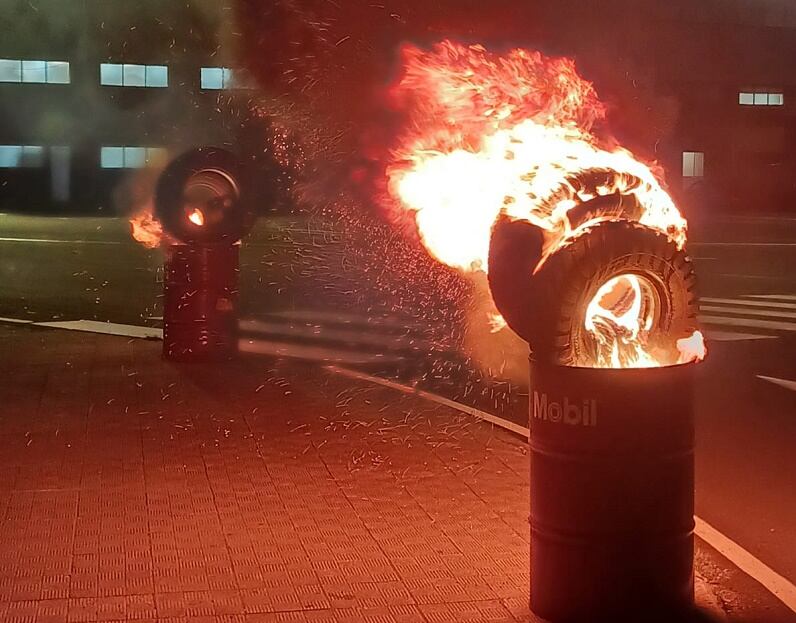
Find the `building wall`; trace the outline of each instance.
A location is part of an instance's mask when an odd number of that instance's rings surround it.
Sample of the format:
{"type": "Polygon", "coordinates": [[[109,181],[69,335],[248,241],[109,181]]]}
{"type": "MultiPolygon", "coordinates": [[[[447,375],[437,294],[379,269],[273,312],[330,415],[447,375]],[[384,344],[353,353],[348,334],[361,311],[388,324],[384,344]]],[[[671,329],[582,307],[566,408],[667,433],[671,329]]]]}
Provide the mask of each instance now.
{"type": "Polygon", "coordinates": [[[321,132],[329,133],[329,158],[340,152],[355,161],[365,119],[379,120],[372,91],[389,80],[396,47],[405,40],[426,42],[447,37],[537,47],[549,54],[572,55],[609,105],[611,130],[641,156],[664,164],[671,189],[692,216],[719,210],[791,211],[796,201],[796,164],[792,147],[796,142],[796,3],[789,0],[605,0],[599,3],[580,0],[497,0],[487,3],[470,0],[394,0],[388,11],[377,3],[263,2],[259,0],[140,0],[128,3],[88,0],[2,0],[0,58],[69,60],[72,79],[70,85],[0,83],[0,145],[69,146],[68,199],[63,194],[63,172],[54,161],[32,169],[0,168],[0,209],[105,211],[128,210],[147,195],[155,175],[152,170],[109,170],[99,166],[102,145],[160,146],[175,154],[191,146],[211,143],[229,147],[249,157],[266,149],[267,123],[250,112],[249,101],[274,93],[318,113],[304,123],[308,142],[321,132]],[[100,86],[99,65],[104,62],[168,65],[169,88],[131,88],[100,86]],[[200,68],[204,66],[245,66],[260,79],[260,91],[213,91],[200,88],[200,68]],[[758,89],[782,93],[783,106],[740,106],[737,94],[758,89]],[[684,179],[682,158],[685,151],[704,153],[704,175],[684,179]],[[295,68],[287,64],[298,52],[305,55],[295,68]],[[297,68],[304,81],[292,80],[297,68]]]}
{"type": "Polygon", "coordinates": [[[130,146],[163,148],[172,156],[192,146],[207,144],[233,146],[246,122],[244,101],[249,93],[200,89],[200,67],[237,65],[236,50],[229,37],[233,25],[222,2],[163,2],[156,0],[116,3],[99,0],[3,0],[9,7],[0,16],[0,27],[6,35],[0,41],[0,58],[69,61],[70,84],[37,84],[0,82],[0,145],[31,145],[47,147],[40,167],[0,168],[0,208],[10,210],[59,212],[68,211],[126,211],[147,194],[155,176],[151,166],[138,169],[111,169],[101,167],[101,146],[130,146]],[[126,63],[168,66],[168,88],[104,86],[100,84],[100,63],[126,63]],[[51,153],[52,146],[69,147],[68,193],[63,192],[64,184],[57,160],[64,161],[64,151],[51,153]]]}
{"type": "MultiPolygon", "coordinates": [[[[704,177],[700,180],[678,179],[675,174],[671,181],[687,208],[697,213],[701,210],[736,210],[766,212],[792,210],[796,196],[796,163],[792,148],[796,139],[796,77],[792,63],[796,56],[796,5],[788,0],[736,0],[728,2],[698,2],[663,19],[656,27],[656,31],[665,35],[655,41],[655,65],[662,91],[678,97],[680,114],[669,143],[670,159],[675,160],[679,149],[704,152],[704,177]],[[739,104],[739,93],[757,90],[782,93],[784,105],[780,106],[747,106],[739,104]]],[[[672,164],[668,170],[679,170],[672,164]]]]}

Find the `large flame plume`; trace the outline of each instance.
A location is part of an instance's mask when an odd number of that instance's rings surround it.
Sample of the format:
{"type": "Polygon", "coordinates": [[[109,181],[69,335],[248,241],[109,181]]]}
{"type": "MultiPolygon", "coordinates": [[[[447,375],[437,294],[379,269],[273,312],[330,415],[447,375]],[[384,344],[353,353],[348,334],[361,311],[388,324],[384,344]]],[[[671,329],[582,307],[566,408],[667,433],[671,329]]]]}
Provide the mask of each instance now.
{"type": "MultiPolygon", "coordinates": [[[[545,231],[544,253],[537,267],[580,229],[594,223],[594,219],[575,219],[572,209],[599,196],[614,195],[629,198],[635,203],[632,219],[663,232],[682,249],[686,239],[686,222],[661,184],[661,171],[643,162],[605,133],[596,131],[606,112],[592,84],[578,75],[573,60],[547,57],[538,52],[518,49],[499,55],[479,45],[464,45],[445,40],[427,51],[407,44],[402,51],[402,73],[390,93],[406,121],[386,173],[390,198],[414,218],[420,238],[430,253],[443,263],[466,272],[486,271],[491,227],[500,214],[530,222],[545,231]]],[[[629,344],[650,328],[640,327],[633,305],[620,317],[611,317],[612,325],[621,327],[629,344]]],[[[638,355],[631,359],[634,367],[661,365],[637,347],[638,355]]],[[[587,328],[597,335],[600,312],[596,307],[588,312],[587,328]]],[[[595,365],[621,367],[616,359],[595,365]]]]}
{"type": "Polygon", "coordinates": [[[443,263],[466,271],[487,269],[490,227],[500,213],[536,224],[547,232],[546,254],[552,253],[574,230],[567,213],[578,204],[598,196],[617,193],[636,197],[640,208],[638,222],[664,231],[681,246],[685,243],[686,223],[653,170],[607,136],[598,137],[592,128],[605,117],[605,109],[591,83],[578,76],[573,60],[544,57],[542,53],[516,49],[500,56],[478,45],[466,46],[444,40],[428,52],[409,45],[402,50],[404,72],[391,93],[408,120],[387,172],[389,193],[414,214],[420,236],[428,250],[443,263]],[[596,170],[606,173],[591,186],[579,182],[583,175],[596,170]]]}

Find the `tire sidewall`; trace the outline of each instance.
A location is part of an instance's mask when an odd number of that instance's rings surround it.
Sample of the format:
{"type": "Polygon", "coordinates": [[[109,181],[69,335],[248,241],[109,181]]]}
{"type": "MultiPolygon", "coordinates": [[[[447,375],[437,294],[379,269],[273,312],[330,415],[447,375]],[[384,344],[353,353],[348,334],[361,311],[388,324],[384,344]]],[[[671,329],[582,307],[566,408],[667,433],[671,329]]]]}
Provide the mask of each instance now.
{"type": "Polygon", "coordinates": [[[155,215],[162,224],[165,230],[183,243],[197,243],[236,242],[248,231],[253,221],[251,208],[249,204],[251,195],[249,175],[236,156],[224,149],[213,147],[200,147],[184,153],[169,164],[161,175],[156,186],[155,201],[155,215]],[[180,210],[185,185],[192,176],[205,169],[219,169],[235,180],[238,187],[238,204],[222,227],[217,230],[199,229],[187,226],[184,216],[180,210]]]}
{"type": "Polygon", "coordinates": [[[586,308],[600,287],[610,279],[625,274],[639,275],[650,284],[655,294],[656,315],[655,320],[659,335],[651,340],[650,346],[663,351],[675,352],[677,340],[691,334],[696,328],[697,308],[693,267],[688,256],[661,232],[635,223],[612,221],[593,226],[568,242],[551,256],[526,284],[524,298],[529,306],[526,323],[521,335],[529,341],[536,357],[558,364],[585,366],[594,352],[594,341],[584,326],[586,308]]]}

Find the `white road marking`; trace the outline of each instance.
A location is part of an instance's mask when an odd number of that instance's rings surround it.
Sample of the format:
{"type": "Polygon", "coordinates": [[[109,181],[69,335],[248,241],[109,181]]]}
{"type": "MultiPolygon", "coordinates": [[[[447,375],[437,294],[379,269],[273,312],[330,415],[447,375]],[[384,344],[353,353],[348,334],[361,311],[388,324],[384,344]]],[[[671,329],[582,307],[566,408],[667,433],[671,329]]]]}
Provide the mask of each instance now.
{"type": "Polygon", "coordinates": [[[156,328],[114,323],[86,320],[71,321],[39,322],[31,324],[38,326],[96,333],[146,339],[162,339],[164,330],[156,328]]]}
{"type": "Polygon", "coordinates": [[[706,315],[698,315],[698,320],[705,324],[710,324],[728,326],[748,327],[789,331],[796,331],[796,323],[781,322],[765,320],[758,320],[733,317],[706,315]]]}
{"type": "Polygon", "coordinates": [[[315,346],[257,340],[240,339],[238,347],[240,352],[250,353],[315,361],[342,363],[353,365],[362,365],[378,363],[383,364],[396,363],[403,361],[402,357],[377,353],[355,352],[315,346]]]}
{"type": "Polygon", "coordinates": [[[388,326],[406,329],[425,329],[428,325],[392,317],[369,316],[365,314],[357,314],[342,312],[329,312],[317,310],[286,310],[269,313],[268,316],[316,322],[330,321],[339,323],[366,326],[388,326]]]}
{"type": "MultiPolygon", "coordinates": [[[[384,364],[393,364],[401,362],[405,358],[395,355],[350,351],[325,347],[259,340],[240,339],[239,344],[240,352],[301,359],[331,363],[338,363],[351,365],[384,364]]],[[[163,339],[163,330],[159,328],[86,320],[35,322],[17,319],[0,317],[0,321],[29,324],[35,326],[72,330],[143,339],[163,339]]]]}
{"type": "Polygon", "coordinates": [[[239,321],[239,327],[242,331],[284,337],[303,337],[323,341],[337,341],[352,344],[389,347],[394,348],[431,350],[435,345],[421,338],[405,334],[372,333],[348,329],[335,329],[318,324],[309,324],[297,325],[279,322],[265,322],[260,320],[244,319],[239,321]]]}
{"type": "Polygon", "coordinates": [[[32,320],[18,319],[14,318],[0,317],[0,322],[12,323],[19,324],[32,324],[33,322],[32,320]]]}
{"type": "MultiPolygon", "coordinates": [[[[778,574],[749,552],[700,518],[695,516],[695,534],[714,548],[745,573],[757,581],[792,611],[796,612],[796,587],[785,578],[778,574]]],[[[515,423],[456,402],[435,394],[381,378],[334,366],[327,366],[327,370],[349,377],[381,385],[404,393],[422,397],[474,416],[521,435],[528,437],[530,430],[515,423]]]]}
{"type": "Polygon", "coordinates": [[[762,375],[755,375],[760,379],[767,381],[779,386],[783,387],[792,391],[796,391],[796,381],[784,379],[762,375]]]}
{"type": "Polygon", "coordinates": [[[756,580],[785,605],[794,612],[796,612],[796,586],[780,575],[746,550],[699,517],[695,516],[695,534],[708,543],[745,573],[756,580]]]}
{"type": "Polygon", "coordinates": [[[707,340],[723,342],[740,341],[766,339],[777,339],[777,336],[771,335],[763,335],[738,332],[729,332],[710,329],[706,329],[704,332],[707,340]]]}
{"type": "Polygon", "coordinates": [[[796,301],[796,295],[745,295],[745,298],[766,299],[776,300],[778,299],[792,301],[796,301]]]}
{"type": "Polygon", "coordinates": [[[698,301],[708,303],[717,303],[740,306],[763,307],[769,308],[792,309],[796,310],[796,303],[791,303],[773,302],[750,300],[733,298],[724,298],[702,297],[698,301]]]}
{"type": "Polygon", "coordinates": [[[751,309],[744,309],[736,307],[703,305],[699,304],[699,309],[703,311],[725,313],[742,314],[752,316],[759,316],[771,318],[785,318],[796,319],[796,312],[789,312],[769,310],[751,309]]]}
{"type": "MultiPolygon", "coordinates": [[[[57,244],[78,244],[101,245],[115,245],[128,244],[127,242],[115,241],[91,240],[74,240],[52,239],[23,238],[5,237],[0,237],[0,242],[23,242],[34,243],[57,244]]],[[[130,243],[137,244],[131,238],[130,243]]]]}
{"type": "Polygon", "coordinates": [[[754,275],[735,273],[717,273],[713,276],[732,278],[739,279],[749,279],[766,280],[773,281],[782,280],[787,278],[787,276],[781,275],[754,275]]]}
{"type": "Polygon", "coordinates": [[[327,369],[335,373],[352,378],[369,382],[393,389],[404,393],[418,396],[471,415],[528,438],[529,433],[528,428],[469,406],[454,401],[439,395],[375,376],[336,366],[327,366],[327,369]]]}

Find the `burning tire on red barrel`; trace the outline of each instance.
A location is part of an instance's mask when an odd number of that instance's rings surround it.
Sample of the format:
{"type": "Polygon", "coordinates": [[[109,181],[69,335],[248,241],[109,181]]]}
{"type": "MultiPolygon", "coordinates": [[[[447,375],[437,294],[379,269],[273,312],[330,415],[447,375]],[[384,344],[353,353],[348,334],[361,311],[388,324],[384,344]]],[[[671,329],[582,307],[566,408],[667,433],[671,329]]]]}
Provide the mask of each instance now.
{"type": "Polygon", "coordinates": [[[181,242],[188,244],[231,244],[237,242],[251,227],[253,220],[253,212],[250,204],[252,196],[250,174],[235,155],[224,149],[213,147],[201,147],[185,152],[169,164],[163,172],[158,182],[156,191],[155,212],[164,229],[181,242]]]}
{"type": "Polygon", "coordinates": [[[681,341],[697,333],[694,267],[684,250],[665,233],[635,221],[638,205],[635,199],[610,194],[571,208],[570,236],[562,240],[528,222],[501,217],[494,226],[490,242],[489,279],[494,301],[510,326],[531,345],[530,395],[531,609],[551,621],[627,620],[629,615],[650,609],[660,621],[672,620],[693,604],[693,501],[694,483],[693,366],[672,365],[689,361],[680,352],[681,341]],[[545,257],[551,238],[554,250],[545,257]]]}
{"type": "Polygon", "coordinates": [[[693,605],[693,364],[704,355],[704,344],[697,328],[693,268],[684,251],[687,223],[663,185],[663,171],[617,144],[604,124],[606,109],[590,82],[583,79],[570,59],[551,59],[534,50],[518,49],[499,54],[481,46],[444,41],[428,50],[407,47],[394,93],[407,123],[387,169],[389,194],[414,217],[420,239],[436,259],[465,273],[486,271],[497,312],[531,347],[530,401],[531,609],[541,617],[556,622],[648,620],[661,613],[664,621],[682,620],[677,613],[693,605]]]}
{"type": "Polygon", "coordinates": [[[659,230],[630,221],[600,221],[585,227],[538,265],[542,256],[543,236],[541,230],[526,222],[512,222],[504,218],[494,226],[490,248],[489,273],[490,288],[497,305],[509,325],[529,343],[537,360],[560,365],[591,367],[643,367],[678,363],[678,341],[690,337],[696,329],[695,273],[688,255],[659,230]],[[639,328],[636,334],[621,321],[628,313],[639,328]],[[648,353],[655,361],[643,361],[648,353]]]}
{"type": "Polygon", "coordinates": [[[212,361],[229,359],[237,353],[239,241],[252,225],[250,177],[246,167],[231,152],[215,147],[202,147],[187,151],[169,164],[158,181],[155,199],[155,214],[165,230],[176,242],[166,250],[164,293],[164,331],[163,354],[166,359],[189,362],[212,361]]]}

